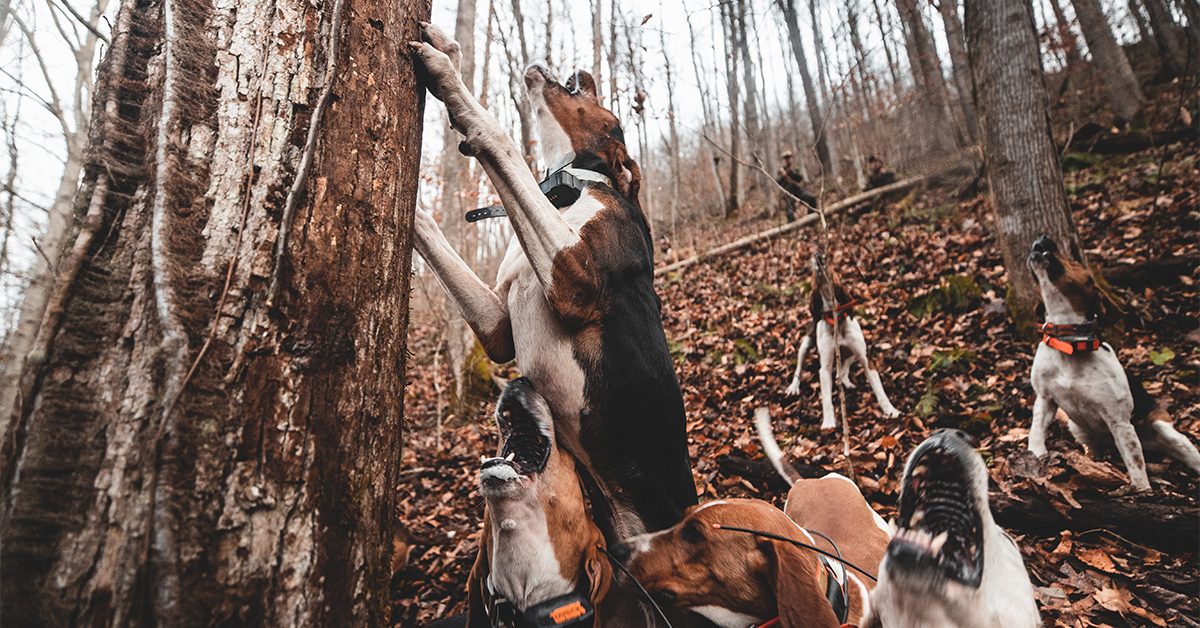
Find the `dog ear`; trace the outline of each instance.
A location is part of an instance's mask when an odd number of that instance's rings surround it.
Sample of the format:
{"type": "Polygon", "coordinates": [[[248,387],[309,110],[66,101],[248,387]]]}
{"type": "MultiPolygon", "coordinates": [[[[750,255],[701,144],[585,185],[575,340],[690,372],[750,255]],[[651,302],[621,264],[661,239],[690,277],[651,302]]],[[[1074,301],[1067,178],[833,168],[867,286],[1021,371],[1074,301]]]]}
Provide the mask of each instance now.
{"type": "Polygon", "coordinates": [[[780,622],[783,628],[798,628],[810,626],[838,628],[840,624],[823,591],[823,584],[819,582],[816,555],[804,552],[789,543],[772,540],[762,540],[758,546],[768,559],[768,580],[775,592],[780,622]]]}
{"type": "Polygon", "coordinates": [[[480,544],[476,560],[468,577],[468,628],[491,628],[492,625],[488,617],[487,608],[490,602],[490,596],[484,584],[490,574],[490,565],[488,557],[490,545],[490,527],[489,515],[485,510],[484,521],[484,534],[480,544]]]}
{"type": "Polygon", "coordinates": [[[612,580],[612,569],[611,564],[607,557],[599,552],[598,547],[603,547],[603,538],[599,536],[597,529],[598,541],[592,544],[586,552],[585,567],[587,576],[589,580],[589,598],[596,608],[597,616],[596,625],[601,625],[598,616],[600,603],[606,595],[612,580]]]}
{"type": "Polygon", "coordinates": [[[605,139],[597,154],[604,162],[612,176],[614,185],[618,192],[627,198],[640,210],[641,206],[639,197],[642,178],[639,166],[630,156],[624,144],[610,137],[605,139]]]}

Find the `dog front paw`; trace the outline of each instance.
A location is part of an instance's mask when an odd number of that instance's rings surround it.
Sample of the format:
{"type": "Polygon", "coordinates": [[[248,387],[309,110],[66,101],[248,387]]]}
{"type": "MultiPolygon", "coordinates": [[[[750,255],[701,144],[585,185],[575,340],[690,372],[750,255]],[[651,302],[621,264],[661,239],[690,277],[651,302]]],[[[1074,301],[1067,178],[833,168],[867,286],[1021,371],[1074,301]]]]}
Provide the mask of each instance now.
{"type": "Polygon", "coordinates": [[[800,384],[799,379],[793,379],[791,383],[785,390],[785,394],[789,396],[795,396],[800,394],[800,384]]]}
{"type": "Polygon", "coordinates": [[[889,406],[882,408],[883,416],[886,418],[891,419],[898,418],[901,414],[897,408],[889,406]]]}
{"type": "Polygon", "coordinates": [[[1027,447],[1028,451],[1039,458],[1046,455],[1047,451],[1044,443],[1029,443],[1027,447]]]}
{"type": "Polygon", "coordinates": [[[422,23],[424,38],[432,47],[446,55],[453,71],[458,74],[461,65],[461,48],[460,44],[434,24],[430,23],[422,23]]]}

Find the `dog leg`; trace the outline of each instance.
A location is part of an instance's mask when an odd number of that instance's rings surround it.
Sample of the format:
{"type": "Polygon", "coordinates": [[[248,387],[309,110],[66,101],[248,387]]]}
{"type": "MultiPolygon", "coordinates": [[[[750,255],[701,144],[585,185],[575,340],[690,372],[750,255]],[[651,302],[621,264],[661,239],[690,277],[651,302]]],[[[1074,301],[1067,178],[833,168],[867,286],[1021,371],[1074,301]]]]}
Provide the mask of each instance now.
{"type": "Polygon", "coordinates": [[[791,383],[784,392],[788,395],[798,395],[800,391],[800,382],[803,370],[803,364],[808,354],[812,348],[813,340],[811,335],[806,334],[803,339],[798,352],[797,365],[793,379],[791,383]]]}
{"type": "Polygon", "coordinates": [[[850,380],[849,375],[851,367],[856,358],[856,354],[852,351],[842,351],[842,362],[839,374],[839,378],[844,388],[854,390],[856,387],[850,380]]]}
{"type": "Polygon", "coordinates": [[[1046,430],[1051,419],[1055,416],[1058,406],[1052,399],[1044,395],[1038,395],[1034,404],[1032,420],[1026,448],[1036,456],[1043,456],[1047,452],[1045,443],[1046,437],[1046,430]]]}
{"type": "Polygon", "coordinates": [[[1155,420],[1151,422],[1143,440],[1144,448],[1150,450],[1160,451],[1168,456],[1189,466],[1195,474],[1200,475],[1200,452],[1197,448],[1187,437],[1175,430],[1169,422],[1155,420]]]}
{"type": "Polygon", "coordinates": [[[434,25],[428,24],[423,28],[428,43],[411,43],[432,79],[427,87],[434,96],[445,103],[452,126],[466,136],[459,151],[478,159],[506,209],[514,230],[549,300],[553,305],[553,262],[558,253],[581,242],[579,235],[570,227],[541,191],[529,170],[518,147],[493,118],[471,95],[462,82],[451,56],[458,54],[458,44],[434,25]]]}
{"type": "Polygon", "coordinates": [[[495,292],[480,280],[454,250],[430,213],[418,208],[414,220],[414,245],[433,270],[435,275],[459,308],[467,322],[479,339],[490,359],[499,363],[507,362],[515,356],[511,326],[505,302],[506,286],[500,286],[501,293],[495,292]]]}
{"type": "Polygon", "coordinates": [[[820,360],[820,382],[823,416],[823,420],[819,428],[826,431],[836,429],[837,425],[832,396],[832,392],[834,385],[833,373],[835,352],[840,350],[832,334],[832,327],[823,321],[818,327],[818,334],[817,341],[820,360]]]}
{"type": "Polygon", "coordinates": [[[889,400],[883,387],[879,374],[873,367],[867,353],[865,338],[857,321],[853,319],[847,319],[846,332],[850,346],[856,357],[862,364],[869,384],[872,389],[881,408],[884,418],[896,418],[901,414],[889,400]]]}
{"type": "Polygon", "coordinates": [[[1128,420],[1117,420],[1106,421],[1112,434],[1115,443],[1129,474],[1131,487],[1134,492],[1149,492],[1151,488],[1148,478],[1141,444],[1137,435],[1136,430],[1128,420]]]}

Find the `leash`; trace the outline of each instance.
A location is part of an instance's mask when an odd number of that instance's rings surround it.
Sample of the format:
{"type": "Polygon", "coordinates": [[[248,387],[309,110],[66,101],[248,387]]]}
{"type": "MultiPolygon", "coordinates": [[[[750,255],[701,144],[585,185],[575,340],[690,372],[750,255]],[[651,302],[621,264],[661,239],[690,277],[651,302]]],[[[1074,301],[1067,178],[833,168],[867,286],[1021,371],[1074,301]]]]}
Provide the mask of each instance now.
{"type": "Polygon", "coordinates": [[[612,564],[616,566],[635,583],[640,591],[651,604],[660,617],[661,617],[668,628],[673,628],[665,614],[639,581],[632,575],[624,565],[599,544],[597,544],[596,548],[609,559],[612,564]]]}
{"type": "MultiPolygon", "coordinates": [[[[720,524],[712,524],[713,529],[736,531],[781,541],[787,542],[796,546],[807,548],[827,557],[834,559],[847,566],[861,573],[869,578],[873,581],[878,581],[877,577],[837,555],[828,552],[822,549],[806,543],[771,533],[745,528],[731,526],[727,526],[720,524]]],[[[828,540],[830,538],[822,534],[816,533],[828,540]]],[[[838,547],[834,544],[835,549],[838,547]]]]}
{"type": "Polygon", "coordinates": [[[1038,326],[1038,331],[1043,334],[1042,342],[1050,347],[1068,355],[1080,352],[1095,351],[1099,349],[1102,343],[1096,330],[1097,324],[1095,320],[1079,324],[1067,325],[1057,325],[1049,323],[1044,323],[1038,326]]]}

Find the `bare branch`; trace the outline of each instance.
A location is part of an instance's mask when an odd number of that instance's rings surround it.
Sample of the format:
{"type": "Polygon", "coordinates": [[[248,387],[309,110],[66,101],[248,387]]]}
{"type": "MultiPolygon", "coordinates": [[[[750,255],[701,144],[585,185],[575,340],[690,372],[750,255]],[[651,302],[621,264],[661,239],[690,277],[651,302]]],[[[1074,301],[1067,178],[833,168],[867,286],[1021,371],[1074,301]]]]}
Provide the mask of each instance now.
{"type": "Polygon", "coordinates": [[[34,33],[19,16],[13,13],[12,18],[25,37],[36,59],[50,93],[50,101],[40,98],[52,115],[56,118],[62,127],[64,135],[69,137],[72,132],[67,123],[61,101],[54,87],[51,74],[46,64],[40,49],[36,42],[34,33]]]}
{"type": "MultiPolygon", "coordinates": [[[[111,47],[111,42],[109,38],[100,32],[95,25],[90,22],[73,8],[66,0],[59,0],[59,3],[81,24],[100,40],[111,47]]],[[[48,4],[53,0],[47,0],[48,4]]]]}

